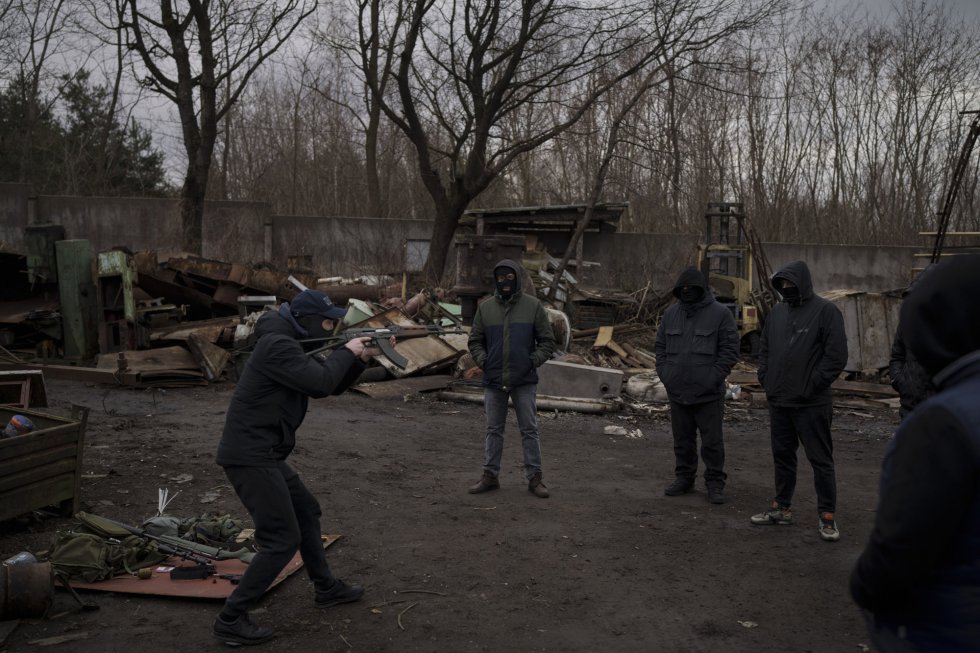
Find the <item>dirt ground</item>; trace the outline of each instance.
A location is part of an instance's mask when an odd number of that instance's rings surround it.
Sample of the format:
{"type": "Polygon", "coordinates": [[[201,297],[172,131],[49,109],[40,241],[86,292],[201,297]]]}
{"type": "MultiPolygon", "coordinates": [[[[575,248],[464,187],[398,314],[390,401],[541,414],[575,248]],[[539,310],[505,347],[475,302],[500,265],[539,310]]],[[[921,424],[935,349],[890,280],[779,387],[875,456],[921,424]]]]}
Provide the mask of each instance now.
{"type": "MultiPolygon", "coordinates": [[[[523,479],[516,421],[509,417],[500,490],[479,496],[465,493],[482,471],[483,406],[417,395],[398,400],[378,400],[350,393],[313,402],[291,460],[324,507],[323,531],[343,535],[327,552],[336,574],[367,588],[363,601],[322,611],[312,607],[312,588],[302,571],[268,593],[253,616],[258,623],[275,626],[278,638],[265,649],[303,651],[859,651],[869,642],[859,612],[847,594],[847,578],[871,528],[882,452],[898,420],[893,411],[837,410],[834,437],[839,486],[838,523],[843,536],[837,544],[819,540],[811,470],[802,459],[793,526],[751,526],[749,516],[764,507],[773,489],[767,412],[731,402],[726,417],[728,504],[708,505],[703,488],[677,499],[663,496],[674,466],[668,420],[660,416],[624,417],[542,412],[540,418],[545,480],[553,495],[545,501],[529,494],[523,479]],[[611,423],[643,431],[640,438],[606,436],[602,429],[611,423]]],[[[177,390],[133,390],[52,380],[47,389],[56,411],[76,402],[92,408],[84,454],[83,509],[133,523],[154,514],[159,486],[182,492],[167,511],[184,518],[215,510],[247,517],[213,457],[233,387],[231,383],[177,390]]],[[[79,613],[67,593],[58,592],[51,619],[22,622],[5,642],[8,651],[66,650],[75,652],[221,650],[208,629],[221,602],[85,593],[101,610],[79,613]],[[61,635],[79,637],[49,648],[32,642],[61,635]]],[[[0,551],[4,558],[21,550],[42,551],[71,520],[34,515],[0,524],[0,551]]]]}

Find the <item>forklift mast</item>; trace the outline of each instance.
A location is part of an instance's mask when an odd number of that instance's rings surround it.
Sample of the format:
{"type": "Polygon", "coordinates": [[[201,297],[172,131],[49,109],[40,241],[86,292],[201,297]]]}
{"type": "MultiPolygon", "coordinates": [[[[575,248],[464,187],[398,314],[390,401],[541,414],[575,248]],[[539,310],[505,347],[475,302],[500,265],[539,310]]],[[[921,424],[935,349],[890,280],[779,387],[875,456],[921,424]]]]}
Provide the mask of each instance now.
{"type": "Polygon", "coordinates": [[[705,219],[704,238],[698,249],[699,267],[719,301],[733,312],[744,349],[752,353],[756,350],[761,327],[776,297],[771,284],[771,268],[758,237],[748,220],[741,203],[713,202],[708,204],[705,219]]]}

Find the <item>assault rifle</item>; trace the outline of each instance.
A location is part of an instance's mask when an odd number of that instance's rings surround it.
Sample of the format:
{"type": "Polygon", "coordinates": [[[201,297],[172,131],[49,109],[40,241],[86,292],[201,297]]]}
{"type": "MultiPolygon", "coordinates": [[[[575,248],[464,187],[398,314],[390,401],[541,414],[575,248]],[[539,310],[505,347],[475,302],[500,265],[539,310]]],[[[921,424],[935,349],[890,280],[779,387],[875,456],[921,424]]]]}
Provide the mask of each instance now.
{"type": "Polygon", "coordinates": [[[254,557],[254,553],[246,549],[232,550],[210,546],[168,535],[154,535],[143,529],[108,518],[81,512],[75,516],[86,526],[104,536],[111,538],[119,538],[132,535],[155,543],[160,553],[170,556],[176,556],[195,565],[176,567],[170,572],[171,580],[201,579],[216,576],[227,579],[234,584],[239,580],[236,575],[218,573],[213,561],[232,559],[238,559],[247,564],[254,557]]]}
{"type": "Polygon", "coordinates": [[[408,360],[396,351],[389,340],[393,337],[397,340],[424,337],[431,335],[462,334],[467,333],[462,329],[458,327],[447,329],[437,325],[402,326],[393,324],[379,328],[359,328],[349,329],[331,337],[315,339],[316,342],[324,342],[324,345],[307,353],[311,355],[316,355],[343,345],[351,340],[370,336],[372,340],[371,345],[376,347],[394,364],[400,369],[405,369],[408,364],[408,360]]]}

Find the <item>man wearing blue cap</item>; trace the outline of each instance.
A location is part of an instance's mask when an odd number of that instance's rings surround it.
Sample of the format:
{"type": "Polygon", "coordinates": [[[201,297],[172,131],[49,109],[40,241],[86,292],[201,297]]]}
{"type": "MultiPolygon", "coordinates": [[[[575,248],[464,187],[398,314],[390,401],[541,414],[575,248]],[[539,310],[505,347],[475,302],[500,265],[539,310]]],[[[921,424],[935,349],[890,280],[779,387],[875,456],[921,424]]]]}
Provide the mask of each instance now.
{"type": "Polygon", "coordinates": [[[275,312],[268,312],[256,322],[257,342],[233,393],[216,459],[253,520],[258,551],[212,626],[213,636],[230,645],[260,644],[273,638],[273,629],[254,624],[247,614],[298,550],[315,589],[314,606],[322,608],[358,600],[363,595],[363,587],[345,584],[331,573],[321,542],[320,504],[286,461],[295,444],[295,433],[304,419],[310,397],[320,398],[343,393],[357,378],[378,350],[368,347],[371,338],[352,339],[321,362],[305,353],[303,340],[314,340],[331,334],[337,321],[344,317],[346,310],[333,304],[325,293],[306,289],[275,312]]]}

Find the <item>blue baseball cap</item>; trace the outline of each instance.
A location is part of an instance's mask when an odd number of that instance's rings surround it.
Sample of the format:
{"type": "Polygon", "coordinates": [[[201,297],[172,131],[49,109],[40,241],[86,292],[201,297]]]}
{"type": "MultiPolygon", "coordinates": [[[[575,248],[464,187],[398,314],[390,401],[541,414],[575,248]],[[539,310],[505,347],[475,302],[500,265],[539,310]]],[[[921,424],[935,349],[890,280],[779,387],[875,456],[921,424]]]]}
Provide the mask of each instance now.
{"type": "Polygon", "coordinates": [[[306,289],[297,294],[290,303],[290,311],[294,318],[299,318],[312,315],[316,315],[335,320],[342,319],[347,313],[347,309],[335,305],[326,294],[318,290],[306,289]]]}

